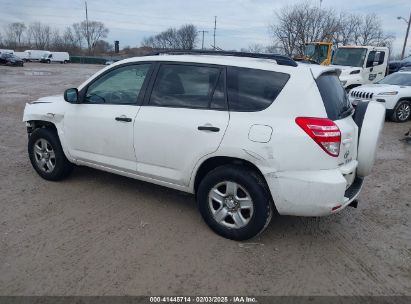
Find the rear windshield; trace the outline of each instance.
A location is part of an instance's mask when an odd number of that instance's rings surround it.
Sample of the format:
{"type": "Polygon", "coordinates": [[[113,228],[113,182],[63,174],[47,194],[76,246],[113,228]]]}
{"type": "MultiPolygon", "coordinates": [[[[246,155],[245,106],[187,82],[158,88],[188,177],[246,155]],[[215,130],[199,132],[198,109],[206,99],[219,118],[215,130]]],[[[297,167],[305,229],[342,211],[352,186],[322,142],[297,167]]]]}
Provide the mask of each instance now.
{"type": "Polygon", "coordinates": [[[316,81],[327,113],[328,118],[332,120],[336,120],[344,118],[350,115],[353,110],[351,104],[348,99],[345,90],[341,84],[337,74],[334,72],[329,72],[321,75],[316,81]]]}
{"type": "Polygon", "coordinates": [[[247,112],[260,111],[265,109],[272,104],[287,82],[290,76],[288,74],[269,71],[259,70],[247,68],[229,67],[227,69],[227,84],[229,107],[229,111],[238,111],[247,112]]]}

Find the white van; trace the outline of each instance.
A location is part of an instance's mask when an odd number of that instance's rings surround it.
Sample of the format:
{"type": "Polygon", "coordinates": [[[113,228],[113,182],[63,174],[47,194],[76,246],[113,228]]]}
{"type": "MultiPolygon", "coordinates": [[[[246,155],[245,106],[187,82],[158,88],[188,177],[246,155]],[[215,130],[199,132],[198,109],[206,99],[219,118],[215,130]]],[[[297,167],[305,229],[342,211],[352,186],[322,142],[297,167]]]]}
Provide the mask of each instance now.
{"type": "Polygon", "coordinates": [[[26,59],[27,57],[27,61],[40,61],[40,60],[44,54],[48,52],[49,51],[43,50],[26,50],[25,53],[27,54],[26,59]]]}
{"type": "Polygon", "coordinates": [[[14,55],[20,58],[24,61],[28,61],[29,60],[28,55],[28,53],[24,52],[14,52],[14,55]]]}
{"type": "Polygon", "coordinates": [[[6,53],[7,54],[13,54],[14,52],[14,50],[8,49],[0,49],[0,54],[6,53]]]}
{"type": "Polygon", "coordinates": [[[46,52],[42,57],[40,60],[40,62],[47,63],[57,62],[62,63],[64,64],[69,62],[69,53],[67,52],[46,52]]]}
{"type": "Polygon", "coordinates": [[[332,66],[341,69],[340,79],[345,89],[348,91],[357,86],[374,83],[385,77],[386,73],[389,54],[389,49],[386,47],[362,46],[344,46],[338,48],[335,52],[332,59],[332,66]]]}

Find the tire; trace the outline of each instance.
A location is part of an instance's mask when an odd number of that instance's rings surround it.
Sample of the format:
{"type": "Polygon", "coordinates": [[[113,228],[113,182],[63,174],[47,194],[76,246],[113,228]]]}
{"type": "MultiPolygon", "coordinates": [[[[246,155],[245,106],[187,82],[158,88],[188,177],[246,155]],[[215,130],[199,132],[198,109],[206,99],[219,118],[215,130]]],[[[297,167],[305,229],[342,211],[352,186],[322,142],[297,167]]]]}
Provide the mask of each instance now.
{"type": "Polygon", "coordinates": [[[262,177],[256,172],[242,166],[226,165],[217,168],[208,173],[199,184],[197,195],[197,201],[200,212],[204,220],[213,231],[226,238],[239,241],[246,240],[256,236],[265,230],[271,219],[274,208],[269,192],[262,177]],[[215,199],[211,198],[212,192],[215,199]]]}
{"type": "Polygon", "coordinates": [[[38,128],[30,135],[28,143],[28,151],[30,160],[33,167],[40,176],[45,179],[51,181],[56,181],[61,180],[69,176],[73,168],[73,164],[69,162],[64,153],[56,131],[48,128],[38,128]],[[54,157],[52,156],[54,151],[54,157]]]}
{"type": "Polygon", "coordinates": [[[400,100],[396,105],[392,113],[391,117],[390,117],[392,121],[397,122],[401,122],[399,123],[405,122],[409,120],[411,116],[411,102],[407,100],[400,100]]]}

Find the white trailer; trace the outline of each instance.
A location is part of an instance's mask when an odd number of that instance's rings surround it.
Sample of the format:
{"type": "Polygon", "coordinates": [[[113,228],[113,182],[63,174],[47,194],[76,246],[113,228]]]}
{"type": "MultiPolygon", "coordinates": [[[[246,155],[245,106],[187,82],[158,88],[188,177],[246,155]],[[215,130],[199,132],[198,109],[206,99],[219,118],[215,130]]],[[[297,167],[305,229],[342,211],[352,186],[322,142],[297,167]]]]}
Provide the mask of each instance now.
{"type": "Polygon", "coordinates": [[[332,66],[337,67],[341,69],[340,79],[344,87],[348,91],[357,86],[374,83],[384,78],[386,74],[389,54],[389,49],[386,47],[362,46],[344,46],[338,48],[335,52],[332,59],[332,66]]]}
{"type": "Polygon", "coordinates": [[[48,52],[49,51],[43,50],[26,50],[25,53],[27,53],[27,61],[40,61],[44,54],[48,52]]]}
{"type": "Polygon", "coordinates": [[[41,62],[46,63],[58,62],[64,64],[69,62],[69,53],[67,52],[46,52],[42,57],[40,60],[41,62]]]}

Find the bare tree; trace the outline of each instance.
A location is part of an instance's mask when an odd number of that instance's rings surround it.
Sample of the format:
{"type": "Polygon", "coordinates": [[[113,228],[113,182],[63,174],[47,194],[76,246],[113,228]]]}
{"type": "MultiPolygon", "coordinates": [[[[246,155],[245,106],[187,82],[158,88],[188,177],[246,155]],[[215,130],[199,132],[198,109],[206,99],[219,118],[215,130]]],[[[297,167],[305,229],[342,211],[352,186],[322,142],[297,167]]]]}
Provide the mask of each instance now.
{"type": "Polygon", "coordinates": [[[189,50],[195,48],[198,35],[198,32],[195,26],[190,24],[188,24],[183,26],[178,29],[170,28],[154,36],[144,38],[142,43],[142,47],[147,47],[157,49],[182,49],[189,50]]]}
{"type": "Polygon", "coordinates": [[[240,50],[244,52],[255,53],[264,53],[266,51],[266,47],[264,45],[256,43],[252,44],[250,44],[246,49],[242,49],[240,50]]]}
{"type": "Polygon", "coordinates": [[[45,25],[39,22],[35,22],[31,24],[30,25],[28,29],[29,41],[36,49],[45,49],[49,47],[50,42],[52,34],[52,30],[50,26],[49,25],[45,25]]]}
{"type": "Polygon", "coordinates": [[[365,16],[362,23],[359,27],[359,35],[358,44],[365,45],[390,45],[395,36],[391,34],[385,34],[382,28],[381,19],[374,13],[370,13],[365,16]]]}
{"type": "Polygon", "coordinates": [[[98,40],[95,44],[94,51],[97,54],[106,54],[114,51],[114,45],[109,43],[106,41],[102,40],[98,40]]]}
{"type": "Polygon", "coordinates": [[[308,2],[303,2],[290,6],[285,6],[277,15],[278,21],[270,26],[269,30],[274,41],[279,42],[283,47],[286,54],[290,56],[297,55],[302,55],[304,50],[304,43],[317,41],[332,42],[338,45],[346,45],[350,44],[361,45],[385,45],[389,46],[392,42],[394,36],[383,32],[381,21],[375,14],[369,14],[365,16],[352,14],[341,13],[338,15],[333,9],[322,9],[308,2]]]}
{"type": "Polygon", "coordinates": [[[24,23],[16,22],[15,23],[11,23],[6,26],[5,31],[5,41],[8,46],[14,49],[18,47],[19,46],[21,46],[23,33],[26,29],[26,27],[24,23]]]}
{"type": "Polygon", "coordinates": [[[194,25],[190,24],[186,24],[188,25],[184,25],[178,29],[177,34],[176,32],[178,42],[180,43],[179,48],[186,50],[190,50],[195,48],[197,40],[198,34],[197,28],[194,25]]]}
{"type": "Polygon", "coordinates": [[[73,24],[73,28],[74,30],[78,29],[85,41],[86,41],[89,54],[92,54],[95,47],[96,42],[102,38],[106,38],[109,32],[109,29],[105,27],[105,26],[102,22],[96,21],[82,21],[81,23],[73,24]]]}
{"type": "Polygon", "coordinates": [[[360,37],[360,32],[359,30],[362,24],[362,20],[361,16],[353,14],[349,14],[344,13],[340,13],[339,19],[340,21],[340,26],[339,31],[336,32],[333,41],[335,44],[340,45],[357,44],[360,37]]]}

